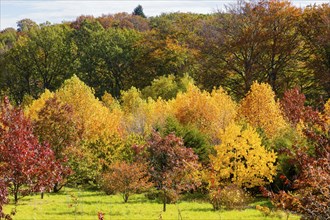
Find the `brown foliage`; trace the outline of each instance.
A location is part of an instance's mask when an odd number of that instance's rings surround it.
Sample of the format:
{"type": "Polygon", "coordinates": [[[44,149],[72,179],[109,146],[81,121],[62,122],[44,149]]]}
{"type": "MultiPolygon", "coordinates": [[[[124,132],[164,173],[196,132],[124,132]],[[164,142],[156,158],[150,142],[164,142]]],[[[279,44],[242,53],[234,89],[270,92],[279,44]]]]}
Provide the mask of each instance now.
{"type": "Polygon", "coordinates": [[[194,154],[192,149],[184,147],[182,139],[177,137],[173,134],[170,134],[163,138],[161,137],[159,133],[154,132],[151,137],[147,145],[147,150],[149,162],[149,172],[151,176],[151,179],[159,190],[163,191],[164,195],[164,211],[166,211],[166,192],[170,190],[178,194],[183,191],[194,189],[199,183],[197,176],[199,167],[198,161],[198,157],[194,154]]]}
{"type": "Polygon", "coordinates": [[[108,194],[121,193],[125,203],[128,201],[130,195],[132,194],[141,192],[151,187],[151,183],[149,181],[149,177],[147,171],[146,166],[140,163],[135,162],[130,164],[125,162],[116,162],[109,167],[109,171],[103,174],[102,179],[102,189],[108,194]]]}

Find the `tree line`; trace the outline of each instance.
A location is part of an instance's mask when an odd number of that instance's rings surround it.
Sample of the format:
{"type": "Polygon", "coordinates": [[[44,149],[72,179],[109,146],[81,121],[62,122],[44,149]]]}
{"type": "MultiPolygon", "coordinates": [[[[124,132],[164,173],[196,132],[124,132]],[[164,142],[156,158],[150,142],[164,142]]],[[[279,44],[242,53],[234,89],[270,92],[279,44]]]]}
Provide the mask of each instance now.
{"type": "Polygon", "coordinates": [[[24,19],[17,22],[18,26],[17,30],[10,28],[3,30],[0,35],[1,67],[0,79],[1,93],[9,96],[17,103],[22,103],[24,98],[31,97],[36,98],[46,89],[54,91],[66,80],[75,74],[89,86],[93,87],[99,98],[106,92],[118,99],[121,90],[126,90],[133,86],[140,89],[150,85],[153,79],[165,75],[181,76],[189,74],[200,88],[210,91],[215,87],[221,86],[238,100],[244,97],[254,81],[265,82],[270,84],[278,97],[282,97],[285,90],[297,86],[315,106],[320,106],[330,97],[329,20],[329,4],[309,6],[303,9],[295,7],[289,1],[262,0],[254,3],[242,2],[225,10],[206,15],[187,13],[173,13],[147,18],[139,13],[140,8],[133,14],[121,13],[97,17],[89,16],[80,16],[75,21],[52,25],[48,22],[39,25],[29,19],[24,19]]]}

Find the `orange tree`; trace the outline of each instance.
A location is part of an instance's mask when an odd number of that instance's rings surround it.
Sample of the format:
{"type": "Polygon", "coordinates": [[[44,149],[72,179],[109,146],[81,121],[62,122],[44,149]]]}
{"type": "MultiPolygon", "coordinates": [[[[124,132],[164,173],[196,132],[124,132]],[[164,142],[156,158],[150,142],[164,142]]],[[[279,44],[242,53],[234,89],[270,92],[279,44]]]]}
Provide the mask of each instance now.
{"type": "Polygon", "coordinates": [[[123,197],[125,204],[128,200],[130,195],[134,193],[140,192],[148,188],[152,185],[149,181],[148,173],[144,164],[136,162],[132,163],[128,163],[124,161],[120,162],[116,162],[111,165],[108,171],[103,174],[101,182],[102,188],[107,194],[115,193],[119,192],[123,197]]]}

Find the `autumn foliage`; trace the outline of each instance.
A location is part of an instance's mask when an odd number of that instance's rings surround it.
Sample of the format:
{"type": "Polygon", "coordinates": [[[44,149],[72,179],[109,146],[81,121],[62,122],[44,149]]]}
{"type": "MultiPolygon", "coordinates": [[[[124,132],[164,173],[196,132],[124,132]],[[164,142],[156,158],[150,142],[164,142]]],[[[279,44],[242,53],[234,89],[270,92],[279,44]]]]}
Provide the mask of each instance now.
{"type": "MultiPolygon", "coordinates": [[[[80,16],[75,21],[61,24],[37,24],[29,19],[18,21],[18,29],[7,29],[0,32],[0,97],[6,97],[0,106],[0,218],[4,217],[3,206],[9,202],[8,197],[12,194],[16,203],[20,197],[37,192],[57,191],[64,186],[94,186],[109,194],[120,193],[126,203],[131,194],[149,190],[149,195],[154,193],[162,196],[165,212],[167,200],[171,197],[178,199],[179,195],[196,190],[208,196],[215,209],[245,207],[248,197],[245,193],[261,186],[277,208],[298,213],[309,219],[329,219],[329,191],[330,83],[329,4],[316,5],[299,8],[285,0],[260,0],[256,1],[241,1],[224,11],[206,15],[189,13],[171,13],[153,17],[144,17],[140,9],[133,14],[121,13],[98,17],[80,16]]],[[[105,218],[101,211],[98,218],[105,218]]],[[[267,213],[272,211],[259,207],[267,213]]]]}
{"type": "Polygon", "coordinates": [[[245,98],[241,102],[239,112],[241,116],[245,118],[250,124],[257,128],[262,128],[269,139],[277,135],[280,130],[285,128],[286,124],[281,111],[279,103],[275,99],[275,94],[269,84],[263,83],[254,82],[251,87],[245,98]]]}
{"type": "Polygon", "coordinates": [[[8,203],[8,193],[7,188],[2,178],[4,178],[0,176],[1,177],[0,184],[0,218],[4,218],[5,217],[5,213],[3,211],[3,205],[7,203],[8,203]]]}
{"type": "Polygon", "coordinates": [[[40,144],[37,137],[33,135],[32,123],[25,117],[22,110],[11,106],[7,97],[5,98],[1,106],[0,126],[0,135],[1,139],[0,146],[0,160],[1,164],[0,169],[1,176],[4,180],[5,185],[10,188],[10,192],[14,197],[15,202],[17,202],[20,196],[24,196],[31,192],[42,192],[50,190],[54,185],[54,183],[60,181],[61,179],[62,166],[57,161],[53,152],[48,143],[44,143],[40,144]]]}
{"type": "Polygon", "coordinates": [[[126,162],[115,162],[110,166],[108,171],[103,174],[101,182],[102,184],[102,189],[109,194],[120,193],[122,196],[125,203],[128,201],[130,195],[136,193],[140,193],[147,190],[153,185],[149,182],[149,177],[147,171],[146,166],[141,163],[134,162],[130,164],[126,162]]]}
{"type": "Polygon", "coordinates": [[[227,182],[234,184],[241,187],[251,187],[260,186],[272,181],[273,177],[276,173],[276,166],[274,165],[276,160],[276,153],[267,151],[261,143],[261,140],[255,129],[249,126],[245,128],[239,125],[231,124],[220,133],[221,144],[215,147],[216,155],[211,155],[211,163],[213,168],[216,173],[210,180],[211,184],[211,187],[215,187],[227,182]]]}
{"type": "Polygon", "coordinates": [[[199,165],[197,156],[194,154],[192,149],[184,147],[182,139],[172,134],[170,134],[163,138],[158,133],[154,132],[151,137],[146,147],[149,163],[149,171],[152,181],[157,189],[163,192],[163,211],[166,211],[166,194],[170,192],[177,194],[195,188],[198,184],[198,175],[199,165]]]}

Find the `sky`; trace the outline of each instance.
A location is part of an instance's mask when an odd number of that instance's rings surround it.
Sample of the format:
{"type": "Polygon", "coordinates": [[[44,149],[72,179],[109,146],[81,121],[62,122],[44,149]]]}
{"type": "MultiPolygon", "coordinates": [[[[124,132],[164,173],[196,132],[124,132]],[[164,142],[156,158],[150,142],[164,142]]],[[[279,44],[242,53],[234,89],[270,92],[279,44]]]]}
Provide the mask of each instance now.
{"type": "MultiPolygon", "coordinates": [[[[146,16],[156,16],[162,13],[179,12],[188,12],[208,14],[224,9],[224,6],[236,3],[236,0],[183,0],[179,1],[173,0],[147,0],[143,1],[139,0],[132,0],[128,1],[122,0],[64,0],[0,0],[0,30],[10,27],[17,28],[16,22],[22,19],[28,18],[39,24],[48,21],[52,23],[61,23],[64,21],[73,21],[77,17],[81,15],[92,15],[95,17],[101,16],[103,14],[114,14],[120,12],[124,12],[131,13],[136,6],[140,4],[141,5],[146,16]]],[[[330,0],[291,0],[293,4],[299,7],[303,7],[310,4],[314,4],[330,3],[330,0]]]]}

